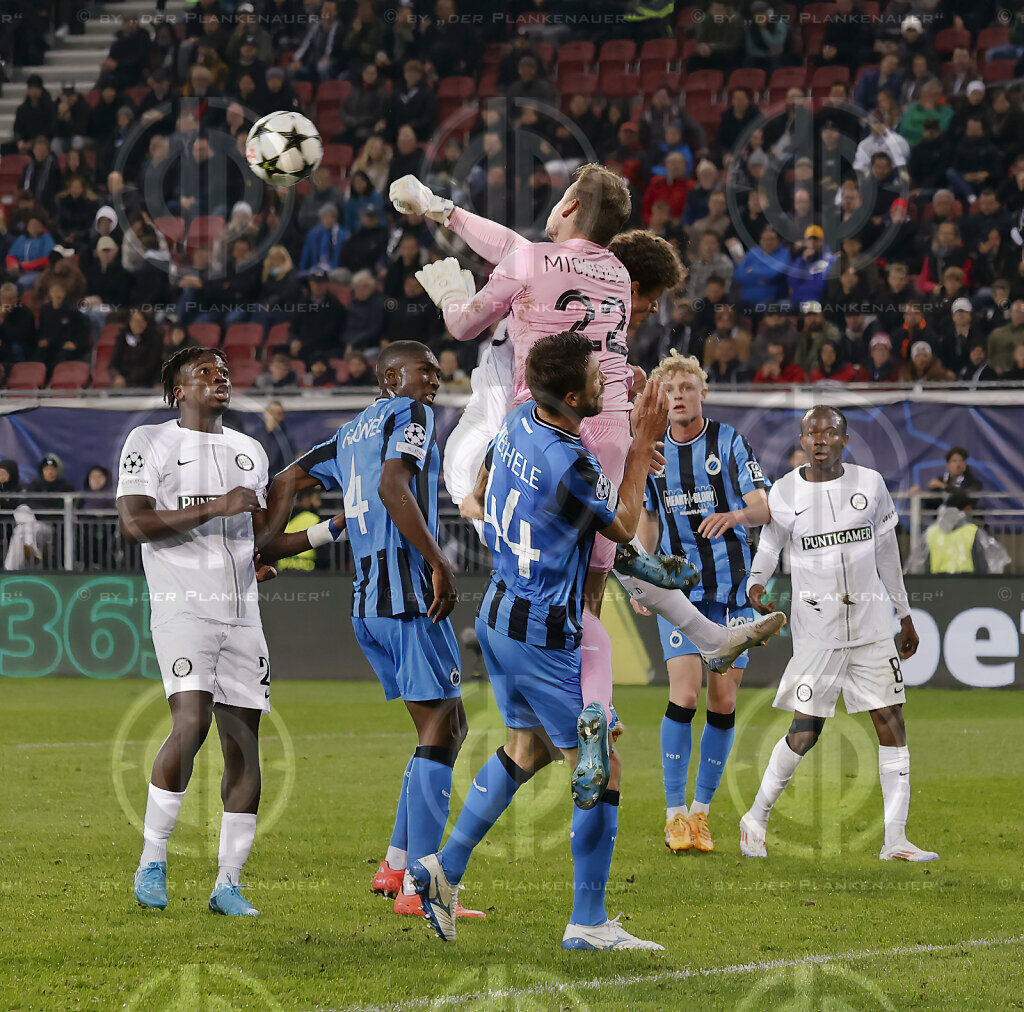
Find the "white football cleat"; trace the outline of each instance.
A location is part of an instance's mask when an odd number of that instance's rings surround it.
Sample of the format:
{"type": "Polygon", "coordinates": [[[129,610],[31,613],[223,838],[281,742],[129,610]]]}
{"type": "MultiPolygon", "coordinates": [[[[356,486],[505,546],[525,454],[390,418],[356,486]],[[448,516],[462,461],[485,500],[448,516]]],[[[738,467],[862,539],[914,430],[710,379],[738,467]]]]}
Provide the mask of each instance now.
{"type": "Polygon", "coordinates": [[[450,884],[441,865],[437,854],[431,854],[410,863],[406,874],[411,877],[422,903],[424,914],[438,936],[445,941],[454,941],[456,937],[456,926],[455,921],[459,886],[450,884]]]}
{"type": "Polygon", "coordinates": [[[896,843],[884,846],[879,855],[880,860],[902,860],[917,863],[938,860],[940,856],[935,852],[927,851],[917,847],[905,839],[896,842],[896,843]]]}
{"type": "Polygon", "coordinates": [[[740,844],[742,856],[763,858],[767,858],[766,841],[766,827],[754,820],[749,811],[740,819],[740,844]]]}
{"type": "Polygon", "coordinates": [[[603,925],[587,926],[569,923],[564,931],[562,949],[599,950],[622,949],[638,950],[664,951],[664,946],[654,942],[640,939],[627,932],[619,923],[621,913],[614,918],[607,920],[603,925]]]}
{"type": "Polygon", "coordinates": [[[752,621],[728,627],[728,643],[719,654],[702,657],[712,672],[723,674],[731,668],[735,660],[748,649],[762,645],[774,635],[778,634],[787,623],[785,615],[780,612],[773,612],[758,616],[752,621]]]}

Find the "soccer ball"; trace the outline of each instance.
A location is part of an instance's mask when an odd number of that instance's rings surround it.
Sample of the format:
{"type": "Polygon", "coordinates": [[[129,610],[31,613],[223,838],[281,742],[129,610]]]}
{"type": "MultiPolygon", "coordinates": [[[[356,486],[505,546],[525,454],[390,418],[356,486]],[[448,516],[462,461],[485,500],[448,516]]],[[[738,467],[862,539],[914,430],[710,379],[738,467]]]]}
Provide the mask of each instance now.
{"type": "Polygon", "coordinates": [[[277,111],[264,116],[255,123],[248,134],[245,151],[250,168],[257,177],[273,185],[290,186],[309,177],[318,166],[323,156],[323,142],[313,122],[299,113],[291,111],[277,111]]]}

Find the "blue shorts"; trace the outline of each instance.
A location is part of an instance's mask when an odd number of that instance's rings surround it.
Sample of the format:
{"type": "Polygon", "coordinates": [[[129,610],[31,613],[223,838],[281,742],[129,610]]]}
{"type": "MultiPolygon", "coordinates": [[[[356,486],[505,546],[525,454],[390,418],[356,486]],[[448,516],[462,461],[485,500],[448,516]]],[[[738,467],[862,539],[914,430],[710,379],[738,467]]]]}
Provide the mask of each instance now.
{"type": "MultiPolygon", "coordinates": [[[[668,660],[675,657],[699,654],[698,648],[680,631],[659,615],[657,619],[664,659],[668,660]]],[[[694,602],[694,607],[708,619],[719,624],[730,625],[753,621],[754,617],[753,609],[748,606],[730,609],[727,605],[712,601],[694,602]]],[[[748,653],[742,653],[733,666],[739,669],[746,668],[748,661],[748,653]]]]}
{"type": "Polygon", "coordinates": [[[499,711],[507,728],[526,728],[543,727],[553,743],[560,748],[574,748],[578,744],[577,720],[583,708],[581,688],[581,653],[579,649],[547,649],[514,640],[488,626],[484,620],[477,618],[476,631],[499,711]]]}
{"type": "Polygon", "coordinates": [[[459,649],[451,623],[447,618],[437,624],[423,614],[406,618],[352,618],[355,635],[365,655],[381,683],[387,700],[425,701],[451,698],[460,696],[461,670],[459,649]]]}

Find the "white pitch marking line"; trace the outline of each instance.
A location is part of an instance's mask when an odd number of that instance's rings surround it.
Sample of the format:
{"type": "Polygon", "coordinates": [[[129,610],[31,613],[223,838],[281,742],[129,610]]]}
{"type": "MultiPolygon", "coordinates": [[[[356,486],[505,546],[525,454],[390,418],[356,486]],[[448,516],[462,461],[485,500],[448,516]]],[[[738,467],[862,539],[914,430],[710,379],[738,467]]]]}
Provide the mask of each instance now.
{"type": "Polygon", "coordinates": [[[644,975],[624,976],[619,975],[557,984],[538,985],[517,989],[487,990],[457,995],[418,998],[381,1006],[349,1006],[339,1012],[396,1012],[416,1008],[444,1008],[468,1002],[537,996],[552,996],[575,989],[595,989],[601,987],[625,987],[735,974],[750,974],[805,965],[819,965],[884,957],[950,952],[963,948],[984,948],[1024,943],[1024,934],[1011,937],[975,939],[946,944],[922,944],[911,946],[898,946],[887,949],[855,951],[837,954],[808,955],[802,957],[705,968],[684,969],[644,975]]]}

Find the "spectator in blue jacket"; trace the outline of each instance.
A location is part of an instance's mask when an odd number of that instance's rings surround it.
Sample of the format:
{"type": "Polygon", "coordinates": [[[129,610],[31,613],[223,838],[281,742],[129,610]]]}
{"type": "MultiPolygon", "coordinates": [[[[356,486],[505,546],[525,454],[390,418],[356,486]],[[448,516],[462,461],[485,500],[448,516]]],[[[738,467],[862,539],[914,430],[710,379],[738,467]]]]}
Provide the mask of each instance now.
{"type": "Polygon", "coordinates": [[[783,298],[786,292],[787,270],[792,262],[789,253],[781,246],[778,234],[772,226],[766,226],[761,233],[758,246],[748,251],[737,266],[734,277],[740,288],[740,297],[746,313],[758,316],[763,313],[767,305],[783,298]]]}
{"type": "Polygon", "coordinates": [[[6,266],[9,272],[17,277],[17,282],[20,290],[24,291],[32,287],[47,266],[49,255],[55,244],[41,217],[34,215],[28,219],[25,233],[16,238],[9,249],[6,259],[6,266]]]}
{"type": "Polygon", "coordinates": [[[347,236],[346,231],[340,226],[338,208],[332,204],[325,204],[319,211],[320,224],[310,230],[303,245],[300,261],[300,269],[306,272],[318,267],[331,271],[338,267],[341,249],[347,236]]]}
{"type": "Polygon", "coordinates": [[[833,254],[824,246],[824,231],[819,225],[810,225],[804,230],[804,240],[796,245],[796,255],[787,270],[787,278],[790,301],[794,304],[823,301],[829,270],[835,258],[833,254]]]}
{"type": "Polygon", "coordinates": [[[369,176],[361,170],[353,173],[350,181],[349,194],[344,205],[342,223],[346,232],[352,235],[361,228],[361,217],[364,209],[368,207],[374,207],[382,216],[384,209],[382,194],[375,190],[369,176]]]}

